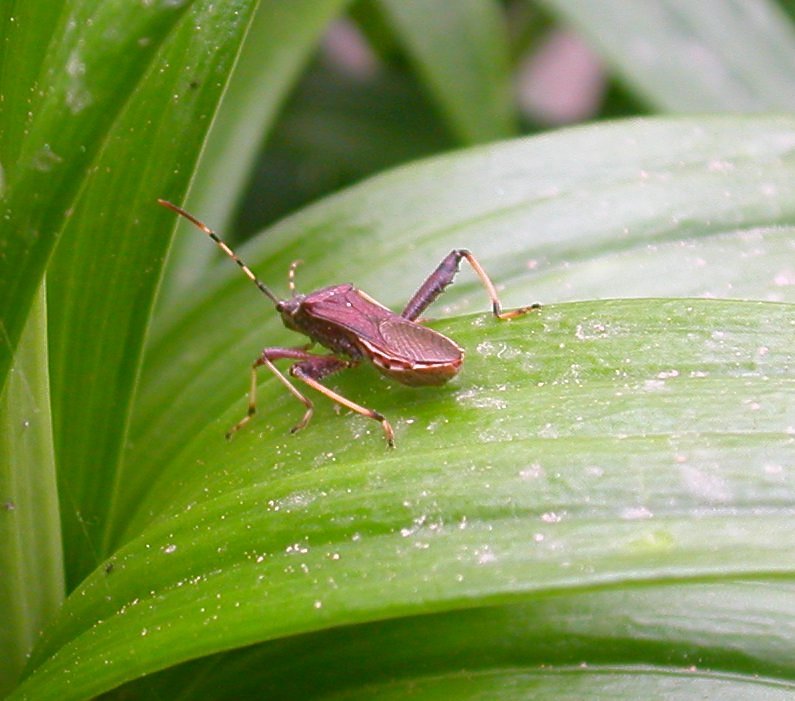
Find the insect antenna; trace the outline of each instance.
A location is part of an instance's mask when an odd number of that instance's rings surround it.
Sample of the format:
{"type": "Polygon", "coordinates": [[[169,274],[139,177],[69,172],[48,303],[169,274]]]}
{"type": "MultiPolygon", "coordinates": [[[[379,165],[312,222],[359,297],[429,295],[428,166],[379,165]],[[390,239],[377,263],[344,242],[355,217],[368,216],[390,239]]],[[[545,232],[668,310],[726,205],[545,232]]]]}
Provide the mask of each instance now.
{"type": "Polygon", "coordinates": [[[234,252],[218,235],[205,224],[183,209],[176,205],[168,201],[161,199],[157,199],[159,204],[177,213],[189,221],[209,236],[225,254],[229,256],[242,270],[246,275],[259,289],[264,294],[272,301],[276,304],[280,302],[279,298],[260,280],[256,276],[253,272],[234,252]]]}

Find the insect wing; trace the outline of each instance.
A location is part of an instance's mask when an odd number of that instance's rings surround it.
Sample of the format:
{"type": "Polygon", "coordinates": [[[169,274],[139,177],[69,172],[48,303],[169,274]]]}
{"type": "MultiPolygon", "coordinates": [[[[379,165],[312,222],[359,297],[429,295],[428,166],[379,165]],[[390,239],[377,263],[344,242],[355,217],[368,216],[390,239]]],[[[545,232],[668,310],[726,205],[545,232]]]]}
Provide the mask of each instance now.
{"type": "Polygon", "coordinates": [[[379,336],[377,340],[361,339],[361,343],[367,351],[373,365],[384,374],[404,384],[414,386],[439,385],[444,384],[457,374],[462,364],[464,353],[454,342],[437,332],[394,315],[381,321],[379,325],[379,336]]]}
{"type": "Polygon", "coordinates": [[[341,330],[347,331],[350,337],[380,371],[404,384],[417,386],[443,384],[456,375],[463,360],[463,351],[452,341],[441,334],[399,316],[352,286],[346,285],[321,290],[307,298],[304,303],[315,322],[324,322],[341,330]]]}
{"type": "Polygon", "coordinates": [[[454,362],[461,357],[461,349],[449,339],[440,333],[404,319],[395,315],[387,319],[382,320],[379,326],[380,336],[383,342],[383,349],[388,349],[388,354],[400,359],[409,361],[415,364],[432,365],[454,362]]]}
{"type": "Polygon", "coordinates": [[[319,290],[303,301],[313,319],[325,322],[349,331],[368,351],[407,362],[433,365],[457,360],[462,354],[461,349],[449,339],[437,332],[405,319],[350,285],[342,285],[319,290]]]}

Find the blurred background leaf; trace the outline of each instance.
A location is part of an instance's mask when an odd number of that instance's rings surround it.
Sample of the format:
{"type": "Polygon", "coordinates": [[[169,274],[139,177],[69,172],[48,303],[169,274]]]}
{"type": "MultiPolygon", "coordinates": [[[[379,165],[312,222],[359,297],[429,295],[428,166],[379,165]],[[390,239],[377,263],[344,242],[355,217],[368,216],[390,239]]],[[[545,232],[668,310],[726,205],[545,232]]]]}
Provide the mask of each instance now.
{"type": "MultiPolygon", "coordinates": [[[[308,61],[329,21],[348,4],[348,0],[292,0],[289,4],[276,0],[260,0],[235,70],[207,140],[188,204],[191,210],[200,211],[221,230],[227,229],[233,213],[241,198],[242,190],[256,161],[257,148],[267,136],[288,90],[292,88],[300,71],[308,61]]],[[[212,247],[195,246],[191,237],[183,235],[176,238],[170,257],[170,267],[166,272],[161,297],[162,305],[177,301],[190,284],[199,281],[211,258],[212,247]]]]}
{"type": "Polygon", "coordinates": [[[438,3],[431,0],[379,0],[401,43],[405,44],[408,56],[436,101],[451,129],[465,143],[478,143],[507,137],[515,133],[515,112],[512,101],[506,24],[498,5],[490,0],[461,0],[455,3],[438,3]]]}
{"type": "Polygon", "coordinates": [[[596,3],[585,0],[543,0],[545,5],[578,28],[599,53],[637,93],[656,109],[675,112],[735,111],[742,112],[792,111],[795,107],[795,94],[792,90],[792,76],[795,69],[795,29],[781,8],[774,1],[710,0],[694,3],[683,0],[642,0],[630,3],[614,0],[596,3]]]}

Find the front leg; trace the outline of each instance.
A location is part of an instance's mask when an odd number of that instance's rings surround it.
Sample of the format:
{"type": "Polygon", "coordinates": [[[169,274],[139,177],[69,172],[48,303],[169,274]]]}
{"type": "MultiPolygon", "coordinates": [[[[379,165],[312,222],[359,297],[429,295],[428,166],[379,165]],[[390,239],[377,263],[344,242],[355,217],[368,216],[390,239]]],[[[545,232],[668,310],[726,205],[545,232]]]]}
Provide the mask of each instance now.
{"type": "Polygon", "coordinates": [[[304,427],[312,416],[313,408],[312,402],[297,390],[278,368],[274,365],[273,361],[284,359],[290,359],[307,360],[322,357],[307,352],[308,346],[294,348],[271,347],[263,349],[260,355],[252,365],[251,370],[248,409],[246,414],[240,421],[227,431],[226,438],[231,439],[233,435],[247,424],[256,413],[257,369],[262,366],[266,366],[288,390],[294,396],[305,405],[306,411],[302,421],[292,430],[294,431],[304,427]]]}
{"type": "Polygon", "coordinates": [[[443,259],[437,268],[425,281],[409,301],[400,316],[412,321],[416,320],[425,309],[436,300],[446,287],[452,283],[459,270],[461,260],[466,259],[480,279],[490,297],[492,304],[493,314],[500,319],[513,319],[540,307],[538,303],[506,312],[502,312],[502,306],[495,287],[485,271],[475,257],[466,249],[455,249],[443,259]]]}
{"type": "MultiPolygon", "coordinates": [[[[304,382],[314,389],[328,397],[333,401],[366,417],[378,421],[381,425],[389,447],[394,447],[394,432],[390,424],[383,415],[371,409],[362,406],[342,396],[319,382],[326,376],[353,365],[355,361],[346,361],[330,356],[316,356],[295,364],[290,369],[290,374],[304,382]]],[[[308,420],[306,415],[304,420],[292,430],[297,430],[305,425],[308,420]]],[[[311,411],[307,413],[311,416],[311,411]]]]}

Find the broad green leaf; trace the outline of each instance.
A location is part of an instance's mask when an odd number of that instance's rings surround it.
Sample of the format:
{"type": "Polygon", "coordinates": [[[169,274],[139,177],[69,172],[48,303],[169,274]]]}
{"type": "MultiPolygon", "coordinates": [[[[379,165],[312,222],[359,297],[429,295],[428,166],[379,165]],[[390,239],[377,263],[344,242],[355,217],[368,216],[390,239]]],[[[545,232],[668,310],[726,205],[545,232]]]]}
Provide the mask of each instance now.
{"type": "Polygon", "coordinates": [[[0,574],[0,668],[0,695],[4,695],[12,689],[40,632],[51,620],[64,598],[61,534],[50,416],[47,359],[46,310],[43,289],[38,295],[21,340],[9,380],[0,399],[0,574]]]}
{"type": "Polygon", "coordinates": [[[676,295],[713,298],[727,297],[787,302],[795,302],[795,269],[791,262],[795,229],[791,226],[759,227],[739,227],[724,233],[700,237],[696,231],[678,240],[666,240],[626,249],[607,250],[599,254],[573,254],[564,261],[550,261],[543,255],[533,261],[533,266],[542,271],[531,279],[517,276],[507,282],[511,289],[523,290],[542,299],[572,300],[600,297],[614,290],[612,296],[631,297],[676,295]]]}
{"type": "Polygon", "coordinates": [[[271,381],[261,394],[269,419],[230,445],[211,424],[162,472],[142,510],[157,516],[69,599],[60,620],[34,658],[35,671],[21,691],[47,699],[67,674],[71,684],[65,698],[81,698],[174,662],[275,638],[368,621],[532,600],[555,593],[650,583],[792,576],[795,547],[789,523],[795,485],[786,467],[794,446],[795,324],[790,304],[684,299],[595,301],[550,306],[521,320],[502,323],[484,315],[461,317],[439,327],[469,350],[468,367],[460,380],[443,390],[390,389],[373,377],[339,377],[339,391],[378,408],[395,421],[400,448],[388,452],[378,429],[357,416],[336,416],[325,406],[302,436],[287,437],[295,402],[271,381]]]}
{"type": "MultiPolygon", "coordinates": [[[[53,35],[49,47],[40,42],[21,45],[40,37],[37,30],[20,29],[6,45],[8,51],[21,51],[20,63],[28,58],[41,67],[30,97],[5,108],[0,129],[18,135],[22,124],[22,136],[14,150],[15,160],[2,163],[5,185],[0,222],[0,239],[3,249],[0,258],[0,388],[2,387],[32,300],[60,232],[69,215],[92,162],[107,139],[108,131],[153,59],[161,43],[191,3],[187,0],[130,3],[126,0],[73,0],[65,2],[57,22],[45,22],[53,35]]],[[[18,86],[10,72],[16,62],[6,53],[3,60],[3,90],[9,89],[8,100],[21,95],[31,77],[28,70],[22,72],[18,86]]],[[[16,2],[3,11],[6,23],[17,22],[16,2]]],[[[41,12],[20,11],[18,20],[37,21],[41,12]]]]}
{"type": "MultiPolygon", "coordinates": [[[[349,280],[398,309],[447,251],[460,245],[473,249],[496,280],[506,284],[505,303],[516,305],[538,300],[544,302],[574,298],[693,294],[693,278],[677,274],[676,242],[704,241],[707,246],[730,234],[753,237],[760,228],[779,225],[795,219],[795,198],[788,197],[795,174],[793,121],[783,118],[726,118],[622,122],[485,147],[396,170],[319,204],[284,222],[255,247],[245,247],[240,253],[269,284],[284,291],[289,262],[300,258],[306,262],[298,269],[298,287],[302,292],[349,280]],[[602,277],[579,294],[577,271],[591,259],[608,258],[614,269],[624,254],[636,268],[602,277]],[[550,280],[543,296],[534,291],[535,279],[550,280]],[[634,272],[642,262],[649,288],[634,272]],[[671,251],[658,258],[656,245],[671,251]],[[583,262],[566,278],[568,266],[583,262]]],[[[207,281],[190,296],[194,307],[169,328],[161,327],[151,345],[134,422],[123,490],[125,500],[114,528],[120,528],[155,476],[207,422],[233,406],[242,410],[249,366],[262,346],[301,343],[301,339],[284,330],[269,305],[230,262],[223,260],[220,281],[207,281]]],[[[793,300],[786,242],[775,249],[764,249],[748,263],[771,281],[757,296],[747,287],[739,295],[766,299],[772,286],[787,300],[793,300]]],[[[466,271],[432,314],[485,308],[485,295],[466,271]]],[[[733,296],[725,284],[728,269],[739,270],[747,261],[741,256],[700,271],[703,282],[724,281],[712,294],[733,296]]]]}
{"type": "MultiPolygon", "coordinates": [[[[320,34],[332,18],[344,8],[349,0],[292,0],[288,3],[278,0],[262,0],[254,17],[233,76],[210,133],[187,206],[190,210],[199,211],[220,230],[227,230],[233,214],[262,143],[269,133],[282,102],[319,39],[320,34]]],[[[176,237],[161,294],[177,304],[181,293],[198,280],[210,261],[213,252],[210,247],[194,246],[192,238],[183,235],[176,237]]]]}
{"type": "Polygon", "coordinates": [[[67,582],[70,589],[103,558],[103,524],[115,497],[118,458],[122,448],[144,340],[162,264],[170,240],[161,223],[169,220],[156,202],[159,196],[179,199],[184,192],[254,6],[254,0],[236,0],[219,13],[215,2],[197,1],[163,45],[150,70],[144,74],[108,132],[90,174],[83,180],[80,199],[73,209],[49,269],[49,320],[53,415],[67,554],[67,582]]]}
{"type": "MultiPolygon", "coordinates": [[[[583,596],[605,589],[604,611],[634,591],[638,637],[652,636],[645,659],[633,652],[634,635],[615,638],[612,655],[592,656],[606,673],[613,669],[616,693],[635,693],[645,671],[661,689],[673,663],[684,687],[687,662],[687,621],[664,617],[665,586],[687,593],[719,583],[734,593],[725,610],[741,612],[743,599],[782,589],[763,613],[721,633],[708,612],[691,620],[690,637],[703,636],[711,665],[734,675],[729,681],[707,670],[698,678],[705,688],[752,695],[786,687],[794,669],[774,637],[761,644],[749,631],[793,624],[791,581],[795,542],[791,535],[795,360],[789,233],[795,205],[791,192],[795,119],[725,117],[624,122],[480,148],[401,168],[307,209],[241,252],[276,287],[291,260],[302,257],[299,290],[350,279],[397,307],[448,249],[462,244],[476,251],[511,305],[527,301],[533,278],[561,284],[561,298],[577,298],[577,275],[601,257],[614,275],[586,274],[587,295],[603,299],[560,304],[545,296],[542,310],[508,323],[485,314],[458,316],[432,325],[464,346],[468,358],[462,375],[443,389],[400,387],[365,367],[330,379],[340,393],[383,412],[397,428],[398,449],[386,449],[378,424],[356,415],[337,415],[321,397],[312,424],[296,437],[287,434],[303,409],[272,377],[262,376],[256,421],[229,443],[222,434],[243,412],[247,369],[259,346],[302,342],[277,326],[272,310],[230,262],[190,298],[191,307],[159,327],[150,347],[111,537],[119,549],[76,590],[36,651],[18,698],[83,698],[176,663],[271,641],[250,651],[277,659],[307,642],[346,639],[379,643],[377,621],[393,621],[383,630],[410,630],[417,615],[453,649],[446,621],[478,609],[498,615],[491,636],[504,640],[514,605],[534,611],[553,596],[570,615],[585,610],[579,623],[546,617],[560,647],[568,645],[574,623],[593,652],[611,633],[583,596]],[[740,295],[772,301],[680,298],[678,294],[734,295],[727,283],[745,262],[750,272],[740,295]],[[604,299],[644,293],[641,275],[647,276],[660,298],[604,299]],[[640,268],[622,279],[621,256],[640,268]],[[671,659],[665,644],[674,634],[679,642],[671,659]],[[732,648],[730,632],[749,632],[732,648]],[[757,680],[751,658],[771,681],[757,680]],[[692,275],[672,275],[679,260],[692,275]]],[[[396,693],[413,681],[437,696],[459,687],[442,652],[428,676],[408,662],[403,676],[352,678],[350,688],[396,693]]],[[[465,272],[438,312],[487,309],[487,299],[471,273],[465,272]]],[[[245,652],[208,659],[207,678],[217,681],[248,660],[245,652]]],[[[511,688],[502,664],[482,669],[487,689],[511,688]]],[[[532,649],[533,635],[515,630],[508,639],[532,649]]],[[[579,691],[607,682],[585,671],[579,691]]],[[[563,695],[567,675],[553,675],[545,681],[563,695]]],[[[570,669],[584,660],[552,660],[570,669]]],[[[192,679],[189,664],[173,676],[192,679]]],[[[311,677],[311,656],[298,673],[311,677]]]]}
{"type": "Polygon", "coordinates": [[[440,3],[433,0],[378,0],[405,45],[409,56],[454,132],[463,143],[472,144],[509,136],[516,132],[515,118],[511,87],[507,30],[497,5],[493,0],[460,0],[454,3],[440,3]]]}
{"type": "Polygon", "coordinates": [[[687,0],[599,0],[543,0],[547,6],[582,32],[634,91],[658,109],[674,112],[698,112],[721,111],[743,112],[792,111],[795,107],[795,93],[792,76],[795,72],[795,26],[774,0],[700,0],[694,3],[687,0]]]}

